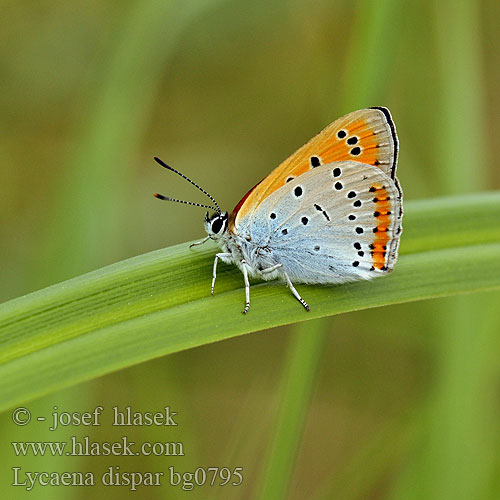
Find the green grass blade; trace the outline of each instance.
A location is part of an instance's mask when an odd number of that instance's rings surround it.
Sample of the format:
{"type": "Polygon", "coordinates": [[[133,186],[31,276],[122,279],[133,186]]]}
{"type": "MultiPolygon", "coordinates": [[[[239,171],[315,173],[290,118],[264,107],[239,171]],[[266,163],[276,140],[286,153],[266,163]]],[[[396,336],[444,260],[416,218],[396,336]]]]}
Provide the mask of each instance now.
{"type": "Polygon", "coordinates": [[[387,100],[387,80],[391,75],[394,68],[394,59],[400,27],[400,6],[396,0],[380,0],[376,2],[360,2],[354,12],[351,40],[347,47],[347,52],[345,74],[340,84],[338,105],[347,113],[359,108],[385,104],[377,101],[383,98],[387,100]],[[390,31],[386,28],[390,26],[390,31]]]}
{"type": "Polygon", "coordinates": [[[280,401],[277,423],[263,469],[263,477],[261,490],[257,498],[262,500],[284,498],[288,498],[288,492],[298,450],[303,433],[307,411],[309,407],[308,402],[312,394],[322,350],[328,330],[328,323],[324,320],[317,320],[311,323],[302,323],[294,330],[287,358],[287,363],[282,375],[282,385],[279,391],[280,401]]]}
{"type": "MultiPolygon", "coordinates": [[[[489,491],[489,481],[499,473],[494,470],[492,458],[498,449],[495,437],[496,408],[493,399],[491,385],[495,375],[493,359],[498,346],[498,325],[488,320],[499,301],[497,293],[488,296],[460,297],[442,302],[440,311],[434,316],[434,335],[436,339],[434,352],[435,378],[420,432],[421,437],[405,475],[395,490],[394,499],[415,498],[452,498],[456,500],[474,498],[497,498],[500,494],[489,491]]],[[[436,98],[435,113],[436,119],[429,132],[434,139],[435,164],[443,167],[436,170],[441,174],[443,190],[452,193],[480,190],[488,184],[488,114],[485,107],[487,87],[482,66],[483,21],[480,7],[477,2],[468,0],[456,2],[435,2],[434,8],[438,63],[435,91],[441,95],[436,98]]]]}
{"type": "Polygon", "coordinates": [[[307,314],[281,283],[260,283],[252,286],[252,308],[247,316],[241,316],[244,298],[241,273],[232,266],[221,265],[215,297],[209,295],[214,249],[211,245],[191,251],[186,244],[157,251],[126,260],[3,304],[0,309],[0,408],[4,409],[63,387],[159,356],[262,329],[365,308],[462,293],[500,288],[500,192],[478,195],[408,203],[400,260],[393,275],[375,280],[328,287],[299,285],[299,289],[311,306],[311,312],[307,314]],[[466,242],[456,226],[457,218],[467,235],[466,242]]]}

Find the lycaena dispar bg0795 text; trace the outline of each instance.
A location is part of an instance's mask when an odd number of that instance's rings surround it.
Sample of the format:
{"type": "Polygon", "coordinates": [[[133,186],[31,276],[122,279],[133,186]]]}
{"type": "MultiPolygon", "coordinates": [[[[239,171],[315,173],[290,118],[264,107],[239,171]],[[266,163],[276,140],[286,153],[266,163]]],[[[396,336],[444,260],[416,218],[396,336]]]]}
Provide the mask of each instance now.
{"type": "Polygon", "coordinates": [[[398,140],[394,124],[388,108],[374,107],[353,112],[335,121],[292,155],[249,191],[230,213],[221,211],[215,199],[198,185],[176,170],[155,158],[159,164],[188,180],[210,198],[214,206],[189,202],[155,194],[160,199],[185,203],[212,209],[215,213],[205,216],[205,230],[209,235],[197,244],[201,244],[212,238],[223,251],[216,254],[213,268],[212,295],[214,290],[218,260],[237,265],[243,273],[247,301],[243,313],[247,313],[250,305],[249,276],[270,280],[278,278],[285,282],[293,294],[308,311],[309,307],[295,288],[293,283],[332,284],[377,277],[391,272],[397,259],[399,242],[402,229],[402,191],[396,176],[398,140]]]}

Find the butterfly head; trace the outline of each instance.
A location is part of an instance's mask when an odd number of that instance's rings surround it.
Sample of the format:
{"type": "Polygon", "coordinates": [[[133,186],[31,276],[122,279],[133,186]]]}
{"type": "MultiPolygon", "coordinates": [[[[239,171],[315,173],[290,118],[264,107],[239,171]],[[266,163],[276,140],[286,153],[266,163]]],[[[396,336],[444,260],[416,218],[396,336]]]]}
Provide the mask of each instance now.
{"type": "Polygon", "coordinates": [[[204,226],[209,238],[213,240],[217,240],[225,235],[227,230],[228,222],[228,212],[217,212],[209,216],[209,212],[207,212],[205,217],[204,226]]]}

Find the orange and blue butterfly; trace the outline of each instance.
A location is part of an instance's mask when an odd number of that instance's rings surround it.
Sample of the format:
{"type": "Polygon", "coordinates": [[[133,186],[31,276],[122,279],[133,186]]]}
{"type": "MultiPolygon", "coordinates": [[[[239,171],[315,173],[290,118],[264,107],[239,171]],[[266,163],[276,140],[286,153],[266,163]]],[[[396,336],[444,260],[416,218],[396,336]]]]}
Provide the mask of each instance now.
{"type": "Polygon", "coordinates": [[[157,158],[159,164],[181,176],[202,191],[212,201],[213,206],[179,200],[155,193],[156,198],[204,207],[214,211],[211,215],[207,212],[204,223],[207,236],[193,246],[213,239],[223,251],[215,255],[211,290],[214,294],[218,259],[237,265],[243,273],[246,299],[243,314],[247,313],[250,306],[250,276],[267,280],[281,279],[308,312],[309,306],[295,288],[294,283],[333,284],[382,276],[392,271],[397,260],[399,243],[402,230],[402,191],[396,175],[398,152],[398,139],[394,123],[389,110],[384,107],[373,107],[356,111],[336,120],[281,164],[247,193],[230,213],[222,211],[214,198],[193,181],[157,158]]]}

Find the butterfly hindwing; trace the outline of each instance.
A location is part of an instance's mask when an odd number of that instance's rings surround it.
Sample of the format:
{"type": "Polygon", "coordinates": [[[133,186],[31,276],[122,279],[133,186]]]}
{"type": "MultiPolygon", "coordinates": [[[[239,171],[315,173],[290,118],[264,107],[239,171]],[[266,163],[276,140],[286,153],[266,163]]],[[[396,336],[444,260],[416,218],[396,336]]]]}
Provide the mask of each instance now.
{"type": "Polygon", "coordinates": [[[235,227],[246,217],[250,217],[261,203],[279,188],[310,171],[332,162],[339,161],[353,160],[373,166],[385,173],[390,179],[395,179],[398,149],[398,141],[393,121],[388,109],[383,107],[363,109],[353,112],[333,122],[281,164],[251,190],[237,206],[231,215],[230,226],[235,227]]]}
{"type": "Polygon", "coordinates": [[[402,206],[401,193],[396,181],[377,167],[353,161],[343,161],[320,166],[313,172],[307,172],[287,183],[269,196],[259,205],[252,218],[244,220],[239,234],[249,236],[255,245],[271,249],[273,261],[282,265],[292,281],[308,283],[336,283],[363,278],[368,279],[391,271],[396,260],[401,230],[402,206]]]}

